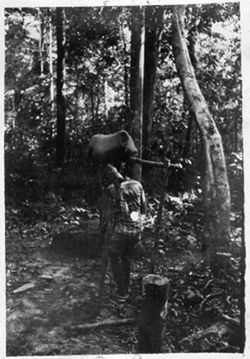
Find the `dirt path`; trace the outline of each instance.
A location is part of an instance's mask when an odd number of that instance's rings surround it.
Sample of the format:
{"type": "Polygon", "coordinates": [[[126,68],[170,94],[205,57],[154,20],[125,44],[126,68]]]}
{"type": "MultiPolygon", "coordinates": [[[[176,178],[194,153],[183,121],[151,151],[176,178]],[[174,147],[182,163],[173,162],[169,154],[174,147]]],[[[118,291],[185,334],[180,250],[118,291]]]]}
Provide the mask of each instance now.
{"type": "MultiPolygon", "coordinates": [[[[95,322],[99,320],[130,317],[136,315],[141,298],[141,280],[148,272],[148,265],[145,260],[133,263],[130,297],[125,305],[117,305],[111,297],[113,285],[110,271],[106,274],[105,292],[101,314],[97,317],[95,311],[97,298],[99,291],[98,287],[101,265],[99,257],[87,258],[80,255],[84,248],[74,248],[73,252],[67,247],[53,246],[43,243],[37,252],[38,239],[31,238],[24,243],[21,252],[26,254],[13,258],[13,242],[9,239],[7,243],[7,256],[13,259],[8,261],[7,270],[7,355],[11,356],[30,355],[66,355],[134,353],[136,344],[136,328],[132,325],[94,330],[79,335],[71,329],[80,324],[95,322]],[[28,284],[30,288],[22,286],[28,284]]],[[[190,251],[170,252],[159,258],[157,265],[159,274],[167,274],[172,282],[172,290],[173,302],[170,306],[173,314],[169,316],[170,326],[167,330],[163,352],[175,351],[175,345],[181,337],[189,333],[189,328],[184,328],[182,323],[187,322],[187,316],[183,316],[178,300],[178,284],[184,285],[183,275],[188,272],[189,277],[193,275],[190,268],[201,260],[201,256],[190,251]]],[[[93,225],[94,231],[88,231],[88,235],[96,237],[96,225],[93,225]]]]}
{"type": "MultiPolygon", "coordinates": [[[[80,259],[60,254],[55,254],[45,250],[31,256],[29,264],[29,270],[33,269],[32,281],[27,283],[34,284],[34,287],[19,293],[10,293],[7,297],[7,317],[8,355],[33,355],[74,354],[101,353],[108,346],[106,337],[101,344],[99,333],[97,339],[93,333],[80,337],[71,336],[67,329],[69,327],[88,322],[95,321],[95,317],[93,317],[93,301],[98,291],[97,283],[99,270],[95,260],[80,259]]],[[[120,341],[110,337],[110,345],[120,341]]],[[[110,313],[103,311],[102,317],[109,317],[110,313]]],[[[120,352],[124,352],[124,348],[119,346],[115,349],[120,352]]],[[[15,287],[20,288],[23,283],[19,282],[15,287]]]]}
{"type": "MultiPolygon", "coordinates": [[[[71,252],[62,240],[62,247],[45,245],[37,252],[29,246],[35,247],[34,241],[29,243],[22,243],[21,252],[25,254],[13,258],[15,248],[7,250],[7,256],[11,257],[13,261],[8,261],[7,268],[7,355],[50,355],[117,353],[128,353],[131,349],[131,335],[121,341],[120,329],[107,329],[90,332],[85,335],[77,336],[70,329],[78,325],[128,314],[124,308],[119,310],[109,296],[112,286],[111,277],[108,272],[106,278],[104,304],[100,315],[97,319],[95,312],[95,304],[99,291],[98,286],[100,275],[100,258],[80,258],[83,250],[77,242],[78,248],[71,252]]],[[[86,232],[88,237],[93,235],[93,230],[86,232]]],[[[9,246],[13,247],[14,242],[9,239],[9,246]]],[[[92,228],[97,229],[95,223],[92,228]]]]}

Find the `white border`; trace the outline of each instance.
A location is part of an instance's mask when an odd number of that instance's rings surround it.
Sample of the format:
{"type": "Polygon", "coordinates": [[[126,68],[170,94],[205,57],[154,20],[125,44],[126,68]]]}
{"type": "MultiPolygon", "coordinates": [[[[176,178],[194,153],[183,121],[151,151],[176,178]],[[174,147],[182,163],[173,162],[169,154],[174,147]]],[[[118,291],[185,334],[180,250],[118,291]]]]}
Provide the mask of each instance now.
{"type": "Polygon", "coordinates": [[[55,0],[56,1],[48,0],[39,0],[41,1],[33,0],[2,0],[2,5],[0,6],[7,7],[20,7],[18,6],[34,7],[38,6],[43,7],[49,7],[64,6],[68,7],[77,6],[81,7],[86,6],[117,6],[150,5],[163,5],[167,4],[171,5],[184,4],[202,4],[217,3],[238,2],[247,4],[247,0],[231,0],[233,1],[225,0],[190,0],[129,0],[59,0],[61,1],[55,0]]]}
{"type": "MultiPolygon", "coordinates": [[[[61,1],[55,0],[42,0],[38,1],[34,0],[1,0],[0,9],[0,18],[3,19],[3,9],[6,7],[50,7],[63,6],[67,7],[78,6],[116,6],[147,5],[163,5],[167,4],[171,5],[180,4],[199,4],[237,2],[241,4],[242,51],[243,94],[243,118],[244,148],[245,200],[245,230],[246,252],[246,261],[247,265],[246,274],[246,295],[245,299],[246,307],[246,320],[247,336],[245,350],[244,354],[202,353],[155,354],[151,355],[147,354],[134,354],[122,355],[118,354],[112,355],[78,355],[56,356],[27,356],[18,358],[46,358],[61,359],[66,358],[87,359],[108,358],[116,359],[121,358],[138,359],[151,358],[164,359],[168,358],[181,359],[184,357],[188,359],[199,358],[209,359],[224,358],[250,358],[250,342],[249,338],[250,322],[250,313],[249,306],[250,302],[249,281],[249,269],[250,247],[248,241],[250,236],[249,227],[250,205],[248,193],[249,189],[250,167],[249,169],[250,149],[249,143],[250,133],[250,35],[250,0],[230,1],[216,0],[192,0],[188,1],[184,0],[110,0],[65,0],[61,1]]],[[[0,108],[1,119],[0,124],[1,141],[0,148],[0,178],[1,182],[0,221],[1,226],[0,231],[1,238],[0,243],[0,265],[1,273],[0,288],[1,292],[0,299],[1,316],[0,337],[0,358],[6,357],[5,347],[6,343],[5,318],[5,261],[4,230],[4,171],[3,160],[4,156],[3,145],[3,127],[4,112],[3,101],[1,101],[0,108]]],[[[1,81],[0,86],[3,95],[4,87],[4,46],[1,46],[0,50],[1,54],[0,61],[1,81]]],[[[4,40],[3,21],[1,21],[0,30],[0,43],[4,44],[4,40]]]]}

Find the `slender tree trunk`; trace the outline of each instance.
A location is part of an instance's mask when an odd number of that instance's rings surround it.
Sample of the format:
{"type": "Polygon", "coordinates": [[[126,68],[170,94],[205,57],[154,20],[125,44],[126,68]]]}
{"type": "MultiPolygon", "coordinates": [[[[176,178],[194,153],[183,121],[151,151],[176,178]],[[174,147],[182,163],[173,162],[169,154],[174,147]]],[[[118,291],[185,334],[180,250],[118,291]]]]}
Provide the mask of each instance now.
{"type": "MultiPolygon", "coordinates": [[[[100,102],[100,96],[96,96],[96,101],[95,116],[96,120],[98,121],[99,110],[100,102]]],[[[98,79],[96,93],[98,94],[100,91],[100,84],[98,79]]]]}
{"type": "Polygon", "coordinates": [[[128,58],[127,53],[128,53],[127,49],[127,45],[124,33],[123,23],[120,27],[120,31],[121,37],[123,44],[124,63],[124,77],[125,95],[125,104],[127,112],[129,108],[129,97],[128,78],[128,58]]]}
{"type": "Polygon", "coordinates": [[[124,70],[124,76],[125,92],[125,101],[126,111],[128,111],[129,107],[129,96],[128,79],[128,73],[127,58],[125,59],[124,70]]]}
{"type": "Polygon", "coordinates": [[[234,131],[234,151],[237,152],[238,150],[238,123],[237,118],[235,118],[234,131]]]}
{"type": "Polygon", "coordinates": [[[44,18],[42,12],[40,8],[38,8],[39,27],[40,32],[39,35],[39,50],[40,68],[40,75],[43,75],[44,73],[44,60],[43,56],[44,38],[44,18]]]}
{"type": "Polygon", "coordinates": [[[57,149],[56,153],[57,157],[57,165],[61,165],[63,163],[65,156],[65,101],[63,93],[63,86],[64,80],[63,71],[64,57],[65,55],[63,38],[64,40],[63,31],[64,22],[63,20],[64,16],[63,12],[64,12],[63,8],[56,8],[56,25],[57,47],[57,149]]]}
{"type": "Polygon", "coordinates": [[[92,119],[92,123],[94,127],[95,124],[95,98],[94,94],[93,89],[91,89],[90,94],[91,107],[92,119]]]}
{"type": "Polygon", "coordinates": [[[107,78],[104,74],[103,80],[104,92],[104,109],[105,119],[108,120],[108,112],[109,108],[108,99],[108,83],[107,78]]]}
{"type": "Polygon", "coordinates": [[[210,258],[219,246],[229,242],[230,230],[230,193],[228,181],[226,165],[221,137],[199,87],[190,58],[184,34],[184,22],[185,6],[174,6],[173,12],[172,37],[173,43],[172,43],[177,69],[185,92],[189,101],[201,134],[206,161],[205,188],[204,198],[206,207],[206,227],[205,239],[209,249],[208,253],[210,258]]]}
{"type": "Polygon", "coordinates": [[[145,55],[144,78],[143,105],[143,157],[148,159],[148,149],[150,145],[150,137],[152,128],[153,118],[153,107],[154,101],[155,83],[157,67],[158,57],[158,49],[159,39],[162,27],[162,23],[163,13],[162,8],[158,8],[150,6],[146,6],[145,11],[145,55]]]}
{"type": "Polygon", "coordinates": [[[52,9],[50,13],[49,28],[49,61],[50,79],[50,96],[51,106],[52,116],[54,113],[55,108],[54,97],[54,79],[53,60],[53,33],[52,14],[52,9]]]}
{"type": "MultiPolygon", "coordinates": [[[[186,94],[184,92],[184,107],[185,111],[188,116],[188,124],[187,129],[184,146],[183,149],[183,155],[182,155],[184,159],[189,157],[190,153],[191,153],[192,137],[193,123],[194,125],[195,118],[194,114],[189,104],[189,102],[186,94]]],[[[191,62],[195,73],[196,73],[197,64],[197,60],[195,51],[196,35],[196,28],[194,25],[188,32],[188,49],[191,62]]]]}
{"type": "Polygon", "coordinates": [[[245,344],[246,340],[246,323],[245,319],[246,307],[245,303],[246,285],[245,275],[246,271],[246,248],[245,237],[245,233],[243,233],[242,236],[242,251],[240,261],[240,271],[241,287],[241,291],[239,300],[240,318],[240,329],[239,327],[240,333],[240,353],[244,353],[245,344]]]}
{"type": "MultiPolygon", "coordinates": [[[[133,7],[132,12],[132,24],[131,47],[131,58],[130,81],[130,100],[131,118],[130,127],[132,136],[138,151],[139,158],[142,156],[142,147],[143,125],[143,105],[144,65],[144,50],[145,28],[145,9],[143,8],[133,7]]],[[[133,166],[132,177],[138,180],[141,180],[141,170],[142,172],[141,164],[135,163],[133,166]]]]}
{"type": "MultiPolygon", "coordinates": [[[[44,75],[44,32],[44,15],[41,8],[38,8],[39,27],[39,51],[40,69],[40,75],[41,81],[43,81],[44,75]]],[[[40,116],[42,122],[44,119],[44,113],[45,108],[44,101],[42,100],[40,108],[40,116]]]]}

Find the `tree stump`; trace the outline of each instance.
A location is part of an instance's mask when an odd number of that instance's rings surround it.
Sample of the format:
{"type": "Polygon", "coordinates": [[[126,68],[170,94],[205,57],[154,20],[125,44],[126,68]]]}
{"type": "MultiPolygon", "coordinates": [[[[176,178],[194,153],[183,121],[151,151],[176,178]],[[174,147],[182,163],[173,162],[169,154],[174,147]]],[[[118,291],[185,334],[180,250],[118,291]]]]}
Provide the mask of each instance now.
{"type": "Polygon", "coordinates": [[[158,275],[150,274],[143,278],[144,299],[138,321],[137,350],[138,353],[160,353],[162,345],[165,320],[167,314],[167,310],[169,287],[169,281],[166,277],[162,277],[158,275]]]}

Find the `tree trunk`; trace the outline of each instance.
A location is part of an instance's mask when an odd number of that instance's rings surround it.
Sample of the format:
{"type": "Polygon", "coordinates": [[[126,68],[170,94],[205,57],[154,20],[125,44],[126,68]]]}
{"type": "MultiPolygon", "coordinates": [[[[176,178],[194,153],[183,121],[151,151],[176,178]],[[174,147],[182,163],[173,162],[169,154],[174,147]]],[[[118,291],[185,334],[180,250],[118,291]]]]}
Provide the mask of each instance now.
{"type": "Polygon", "coordinates": [[[40,75],[43,75],[44,73],[44,59],[43,55],[44,39],[44,18],[42,12],[40,8],[38,8],[39,27],[39,51],[40,69],[40,75]]]}
{"type": "Polygon", "coordinates": [[[189,101],[201,134],[206,161],[204,197],[206,208],[206,225],[205,238],[209,249],[208,253],[210,257],[218,246],[228,243],[230,232],[230,193],[225,160],[221,137],[202,94],[196,78],[189,54],[184,34],[184,22],[185,6],[174,6],[173,12],[172,37],[172,43],[176,65],[181,81],[183,89],[186,94],[189,101]]]}
{"type": "MultiPolygon", "coordinates": [[[[188,123],[186,135],[183,149],[183,153],[182,157],[185,159],[189,157],[191,153],[192,135],[193,126],[195,119],[195,118],[194,114],[189,104],[189,102],[186,93],[184,93],[184,108],[185,112],[188,116],[188,123]]],[[[191,62],[195,73],[196,73],[197,64],[197,60],[195,51],[196,35],[196,28],[194,25],[188,32],[188,49],[191,62]]]]}
{"type": "Polygon", "coordinates": [[[158,275],[154,275],[150,274],[143,278],[143,285],[145,293],[143,302],[138,320],[137,353],[160,353],[163,341],[164,327],[165,320],[167,313],[168,298],[169,288],[169,281],[166,277],[162,277],[158,275]]]}
{"type": "MultiPolygon", "coordinates": [[[[95,116],[97,122],[98,120],[99,112],[100,100],[100,96],[96,96],[96,101],[95,116]]],[[[98,79],[96,93],[98,94],[100,91],[100,83],[98,79]]]]}
{"type": "Polygon", "coordinates": [[[161,225],[163,205],[164,205],[165,194],[167,187],[168,182],[169,174],[170,161],[166,161],[164,168],[164,175],[163,180],[160,197],[160,201],[157,215],[155,224],[154,239],[154,243],[150,264],[150,273],[154,273],[155,271],[155,266],[156,258],[158,250],[159,242],[159,234],[161,225]]]}
{"type": "Polygon", "coordinates": [[[63,8],[56,8],[56,25],[57,47],[57,147],[56,151],[57,163],[59,166],[63,163],[65,155],[65,101],[63,93],[64,73],[63,69],[65,52],[64,46],[63,25],[64,21],[63,20],[64,15],[63,12],[64,12],[63,8]]]}
{"type": "Polygon", "coordinates": [[[155,83],[157,66],[158,58],[158,44],[162,26],[163,12],[161,7],[146,6],[145,11],[145,54],[144,77],[143,106],[143,158],[148,158],[148,149],[150,145],[150,136],[152,128],[153,118],[153,107],[154,101],[155,83]]]}
{"type": "Polygon", "coordinates": [[[193,133],[195,129],[194,126],[195,117],[193,112],[191,108],[190,107],[189,102],[187,98],[186,94],[184,94],[184,105],[183,103],[184,111],[183,119],[185,122],[185,118],[188,117],[187,122],[187,128],[184,142],[182,156],[185,159],[189,158],[191,154],[192,150],[192,144],[194,147],[194,144],[193,133]]]}
{"type": "Polygon", "coordinates": [[[185,160],[186,159],[190,156],[191,150],[191,145],[192,139],[191,141],[192,135],[192,126],[193,120],[192,122],[192,118],[189,114],[187,128],[185,139],[183,150],[182,156],[185,160]]]}
{"type": "Polygon", "coordinates": [[[95,126],[95,100],[94,93],[93,89],[91,89],[90,94],[91,107],[92,121],[92,125],[95,126]]]}
{"type": "MultiPolygon", "coordinates": [[[[145,27],[144,25],[145,21],[145,10],[137,7],[133,7],[132,12],[132,24],[131,47],[131,58],[130,81],[130,100],[131,118],[130,127],[132,136],[136,146],[138,150],[138,156],[141,157],[142,155],[143,117],[143,81],[144,59],[144,49],[145,27]]],[[[134,179],[141,180],[141,164],[136,163],[133,165],[132,176],[134,179]]]]}
{"type": "Polygon", "coordinates": [[[128,57],[127,44],[124,32],[123,24],[121,24],[120,28],[120,32],[123,45],[124,66],[124,77],[125,95],[125,99],[126,113],[129,109],[129,97],[128,78],[128,57]]]}
{"type": "Polygon", "coordinates": [[[54,100],[54,79],[53,60],[53,33],[52,14],[52,9],[50,13],[49,28],[49,61],[50,79],[50,96],[51,106],[52,116],[54,113],[54,109],[55,105],[54,100]]]}
{"type": "Polygon", "coordinates": [[[239,298],[240,319],[240,329],[239,327],[240,335],[240,353],[244,353],[245,344],[246,340],[246,322],[245,318],[246,308],[245,300],[246,290],[246,282],[245,278],[246,268],[246,248],[245,237],[245,233],[243,233],[242,240],[242,251],[240,261],[240,270],[241,288],[241,292],[239,298]]]}
{"type": "Polygon", "coordinates": [[[104,94],[104,111],[105,119],[107,122],[108,118],[109,107],[108,98],[108,81],[106,76],[104,74],[103,78],[104,94]]]}
{"type": "Polygon", "coordinates": [[[237,119],[238,120],[236,116],[234,123],[234,151],[237,152],[238,150],[238,123],[237,119]]]}

